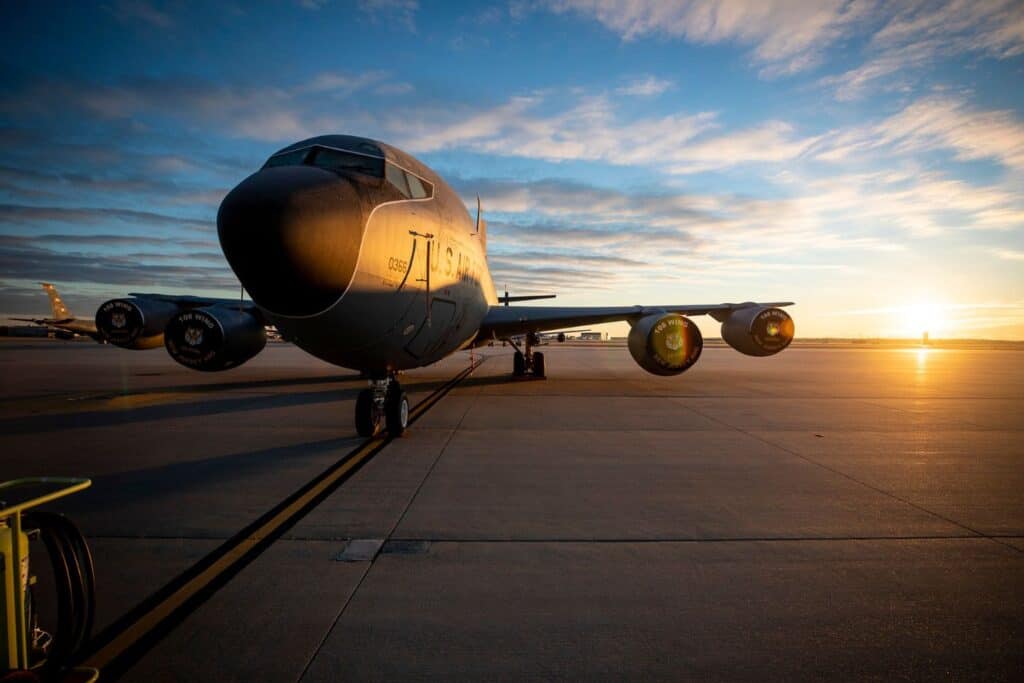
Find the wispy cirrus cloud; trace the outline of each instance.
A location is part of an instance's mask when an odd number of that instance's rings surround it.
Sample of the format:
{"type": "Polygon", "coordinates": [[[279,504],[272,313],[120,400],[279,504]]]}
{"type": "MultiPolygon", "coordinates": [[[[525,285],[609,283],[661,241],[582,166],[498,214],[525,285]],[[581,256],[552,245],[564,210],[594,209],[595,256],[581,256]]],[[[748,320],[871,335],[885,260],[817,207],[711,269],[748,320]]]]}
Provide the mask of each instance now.
{"type": "Polygon", "coordinates": [[[660,0],[556,0],[548,4],[554,12],[571,12],[593,18],[628,41],[650,35],[684,39],[699,44],[734,43],[752,46],[751,57],[765,75],[771,76],[801,71],[819,63],[824,49],[845,35],[851,27],[866,19],[877,3],[871,0],[820,0],[801,2],[786,0],[729,0],[713,3],[690,0],[667,2],[660,0]]]}
{"type": "Polygon", "coordinates": [[[166,30],[174,27],[176,22],[170,13],[157,8],[154,4],[145,0],[118,0],[106,8],[120,20],[127,23],[143,23],[158,29],[166,30]]]}
{"type": "Polygon", "coordinates": [[[980,110],[961,97],[934,95],[912,102],[902,110],[879,121],[832,134],[815,154],[816,158],[831,161],[844,161],[859,154],[884,150],[887,155],[915,155],[922,152],[940,149],[951,150],[958,160],[990,159],[1014,169],[1024,169],[1024,123],[1011,112],[1004,110],[980,110]]]}
{"type": "Polygon", "coordinates": [[[867,59],[863,64],[842,73],[822,78],[821,84],[833,89],[838,100],[860,99],[875,87],[904,87],[920,78],[923,68],[942,59],[967,54],[998,59],[1007,59],[1024,53],[1024,13],[1018,0],[981,0],[975,1],[953,0],[928,0],[902,3],[887,3],[883,8],[887,20],[872,37],[866,49],[867,59]]]}
{"type": "Polygon", "coordinates": [[[177,228],[185,228],[202,232],[211,232],[213,223],[154,212],[102,207],[29,206],[25,205],[0,204],[0,225],[31,227],[55,223],[67,223],[85,225],[109,224],[112,220],[133,225],[163,226],[177,228]]]}
{"type": "Polygon", "coordinates": [[[52,281],[56,275],[63,283],[91,283],[112,286],[176,287],[186,291],[207,291],[237,287],[237,281],[226,262],[204,258],[197,261],[184,256],[176,260],[161,252],[155,252],[148,256],[142,253],[116,254],[99,250],[85,251],[60,251],[41,246],[3,238],[0,242],[0,270],[7,279],[28,281],[41,280],[52,281]]]}
{"type": "Polygon", "coordinates": [[[659,95],[674,87],[674,83],[670,80],[658,78],[654,76],[649,75],[644,77],[635,79],[622,86],[616,88],[615,93],[621,95],[639,97],[647,97],[659,95]]]}

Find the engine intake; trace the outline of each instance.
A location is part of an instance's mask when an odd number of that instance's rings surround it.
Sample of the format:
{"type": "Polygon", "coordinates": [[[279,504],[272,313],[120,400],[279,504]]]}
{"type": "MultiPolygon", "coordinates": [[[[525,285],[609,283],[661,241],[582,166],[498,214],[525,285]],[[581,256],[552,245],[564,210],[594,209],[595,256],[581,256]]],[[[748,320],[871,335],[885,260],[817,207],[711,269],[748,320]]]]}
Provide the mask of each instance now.
{"type": "Polygon", "coordinates": [[[678,313],[652,315],[642,318],[632,325],[628,338],[628,347],[635,361],[644,369],[653,374],[667,376],[680,374],[697,362],[703,347],[703,339],[699,329],[691,320],[678,313]]]}
{"type": "Polygon", "coordinates": [[[171,357],[179,363],[189,368],[204,371],[219,371],[236,367],[250,359],[263,349],[266,343],[266,336],[263,323],[250,313],[223,307],[212,306],[183,311],[174,316],[168,323],[165,331],[164,344],[171,357]]]}
{"type": "Polygon", "coordinates": [[[102,304],[96,312],[95,321],[97,329],[108,342],[119,347],[138,350],[156,348],[164,343],[164,331],[168,322],[179,310],[178,306],[169,302],[147,299],[113,299],[102,304]]]}
{"type": "Polygon", "coordinates": [[[734,349],[749,356],[768,356],[779,352],[786,348],[794,338],[795,326],[791,317],[784,310],[777,308],[752,307],[735,310],[722,324],[722,338],[734,349]]]}

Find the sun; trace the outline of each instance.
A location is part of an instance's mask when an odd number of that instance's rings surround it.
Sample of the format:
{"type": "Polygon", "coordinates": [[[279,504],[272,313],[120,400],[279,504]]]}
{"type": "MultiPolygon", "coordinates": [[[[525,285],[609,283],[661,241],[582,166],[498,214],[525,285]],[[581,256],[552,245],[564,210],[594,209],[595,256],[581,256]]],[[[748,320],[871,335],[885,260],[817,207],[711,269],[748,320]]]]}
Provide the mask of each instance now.
{"type": "Polygon", "coordinates": [[[919,300],[914,303],[901,308],[894,313],[897,333],[900,336],[916,338],[927,332],[929,336],[934,338],[949,333],[949,307],[934,300],[919,300]]]}

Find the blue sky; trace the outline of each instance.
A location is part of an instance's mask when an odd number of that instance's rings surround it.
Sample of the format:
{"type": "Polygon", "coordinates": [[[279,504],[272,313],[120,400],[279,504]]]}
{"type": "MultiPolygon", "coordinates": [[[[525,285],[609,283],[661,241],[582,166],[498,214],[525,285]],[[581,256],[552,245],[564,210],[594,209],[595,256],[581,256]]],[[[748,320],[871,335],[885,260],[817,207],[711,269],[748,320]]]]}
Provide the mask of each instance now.
{"type": "Polygon", "coordinates": [[[245,3],[113,1],[102,3],[5,3],[0,10],[4,49],[0,75],[0,315],[43,312],[46,302],[34,283],[42,278],[58,282],[75,312],[87,316],[102,299],[134,290],[227,295],[238,287],[216,244],[214,217],[222,195],[282,145],[317,133],[340,132],[375,137],[408,150],[440,173],[469,201],[480,193],[488,220],[494,281],[520,293],[556,291],[562,304],[696,303],[754,299],[798,301],[798,331],[805,336],[940,336],[1024,338],[1024,2],[734,1],[716,3],[577,0],[497,3],[418,3],[412,0],[245,3]]]}

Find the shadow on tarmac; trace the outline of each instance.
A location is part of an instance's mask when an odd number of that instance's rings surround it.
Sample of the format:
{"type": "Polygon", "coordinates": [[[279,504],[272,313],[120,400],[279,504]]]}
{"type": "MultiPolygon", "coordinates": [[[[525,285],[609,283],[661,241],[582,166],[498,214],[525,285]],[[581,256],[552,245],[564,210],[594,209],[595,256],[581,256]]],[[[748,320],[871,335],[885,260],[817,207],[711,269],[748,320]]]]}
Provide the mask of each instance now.
{"type": "MultiPolygon", "coordinates": [[[[340,381],[338,377],[303,380],[274,380],[213,385],[197,385],[201,388],[194,391],[198,400],[187,400],[157,405],[134,407],[122,406],[60,414],[44,414],[4,419],[0,420],[0,431],[9,435],[56,432],[82,428],[105,427],[148,421],[195,417],[323,403],[355,399],[364,386],[357,386],[334,390],[276,394],[267,396],[247,396],[203,401],[205,391],[246,388],[260,388],[304,384],[330,383],[340,381]]],[[[518,381],[509,376],[468,377],[461,384],[466,387],[502,384],[518,381]]],[[[431,392],[445,384],[447,380],[403,384],[407,391],[431,392]]],[[[167,387],[139,393],[165,393],[190,392],[190,387],[167,387]]],[[[353,379],[359,376],[349,376],[341,379],[353,379]]]]}
{"type": "Polygon", "coordinates": [[[62,512],[93,516],[100,510],[110,510],[120,516],[137,504],[165,504],[154,501],[176,498],[192,493],[206,492],[212,497],[220,495],[226,486],[252,480],[264,473],[280,472],[283,467],[306,468],[311,460],[333,450],[347,451],[355,447],[362,439],[353,433],[342,437],[286,445],[259,450],[234,453],[193,461],[177,462],[114,474],[95,477],[91,488],[79,496],[68,498],[62,512]]]}

